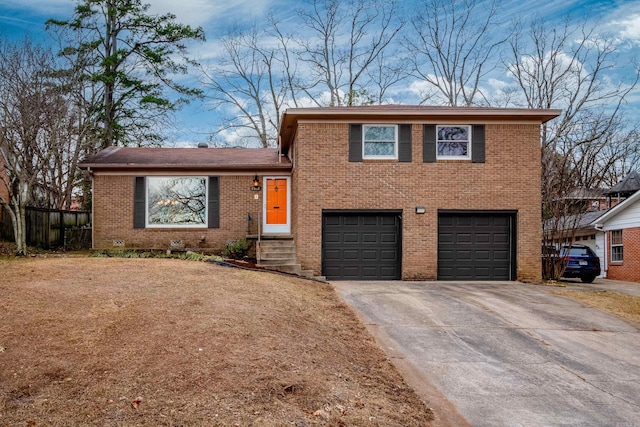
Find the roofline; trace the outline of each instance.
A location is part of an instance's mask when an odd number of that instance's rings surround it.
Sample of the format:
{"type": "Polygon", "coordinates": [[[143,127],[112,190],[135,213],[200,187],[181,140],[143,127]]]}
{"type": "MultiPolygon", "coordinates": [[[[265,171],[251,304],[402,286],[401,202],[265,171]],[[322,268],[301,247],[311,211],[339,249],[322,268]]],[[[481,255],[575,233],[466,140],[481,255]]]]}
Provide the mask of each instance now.
{"type": "Polygon", "coordinates": [[[498,108],[488,107],[449,107],[437,106],[433,107],[421,106],[405,106],[393,105],[385,109],[382,105],[375,109],[370,106],[289,108],[283,114],[278,134],[282,136],[283,152],[286,152],[292,141],[296,123],[301,120],[316,120],[327,121],[352,120],[361,122],[369,120],[377,121],[402,119],[402,121],[423,122],[447,119],[459,119],[466,122],[474,120],[483,121],[503,121],[507,120],[522,121],[534,121],[541,124],[553,119],[561,114],[561,109],[498,108]]]}
{"type": "Polygon", "coordinates": [[[599,217],[591,223],[595,227],[602,227],[605,223],[625,210],[630,206],[638,199],[640,199],[640,189],[632,195],[612,208],[607,212],[603,215],[599,217]]]}
{"type": "Polygon", "coordinates": [[[100,163],[80,163],[78,168],[83,169],[106,170],[151,170],[174,171],[181,171],[185,170],[190,171],[194,170],[201,171],[205,170],[216,171],[228,171],[267,170],[292,170],[292,163],[268,164],[260,164],[250,165],[246,164],[230,165],[207,165],[203,164],[189,165],[163,164],[124,164],[112,163],[108,164],[100,163]]]}

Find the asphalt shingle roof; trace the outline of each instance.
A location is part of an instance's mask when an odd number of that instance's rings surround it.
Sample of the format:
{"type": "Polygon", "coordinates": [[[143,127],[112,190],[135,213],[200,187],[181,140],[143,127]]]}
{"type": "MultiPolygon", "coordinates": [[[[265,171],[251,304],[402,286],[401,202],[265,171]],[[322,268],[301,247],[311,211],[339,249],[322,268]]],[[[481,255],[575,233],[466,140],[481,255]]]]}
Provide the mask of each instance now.
{"type": "Polygon", "coordinates": [[[286,156],[280,156],[277,149],[265,148],[153,148],[109,147],[86,159],[80,163],[81,168],[104,169],[229,169],[235,170],[240,169],[291,169],[291,162],[286,156]]]}

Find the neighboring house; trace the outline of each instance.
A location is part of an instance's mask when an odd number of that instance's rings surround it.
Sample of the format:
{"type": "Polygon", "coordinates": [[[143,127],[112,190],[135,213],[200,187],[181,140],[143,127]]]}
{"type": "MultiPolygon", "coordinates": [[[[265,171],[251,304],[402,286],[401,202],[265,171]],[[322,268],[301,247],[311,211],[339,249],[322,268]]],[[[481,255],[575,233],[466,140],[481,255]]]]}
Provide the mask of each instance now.
{"type": "Polygon", "coordinates": [[[291,272],[303,270],[332,279],[540,280],[541,271],[540,125],[561,113],[553,110],[403,106],[334,107],[288,109],[282,117],[278,149],[159,148],[109,148],[81,163],[93,175],[94,249],[132,248],[165,249],[178,246],[204,250],[220,250],[227,240],[247,236],[259,240],[258,258],[262,264],[272,264],[290,250],[291,272]],[[251,191],[255,181],[262,191],[251,191]],[[280,245],[290,249],[272,249],[280,245]]]}
{"type": "Polygon", "coordinates": [[[617,280],[624,280],[640,282],[640,191],[636,191],[629,197],[593,221],[591,225],[596,229],[604,232],[603,241],[604,253],[601,257],[601,263],[607,278],[617,280]]]}
{"type": "MultiPolygon", "coordinates": [[[[605,257],[605,238],[604,233],[596,228],[594,222],[609,210],[604,210],[588,212],[574,216],[567,217],[566,220],[559,222],[565,224],[572,229],[575,225],[575,243],[583,244],[590,247],[602,261],[605,257]]],[[[567,240],[561,241],[559,237],[555,244],[567,243],[567,240]]],[[[605,277],[605,271],[603,266],[599,277],[605,277]]],[[[571,234],[567,232],[565,235],[571,234]]]]}

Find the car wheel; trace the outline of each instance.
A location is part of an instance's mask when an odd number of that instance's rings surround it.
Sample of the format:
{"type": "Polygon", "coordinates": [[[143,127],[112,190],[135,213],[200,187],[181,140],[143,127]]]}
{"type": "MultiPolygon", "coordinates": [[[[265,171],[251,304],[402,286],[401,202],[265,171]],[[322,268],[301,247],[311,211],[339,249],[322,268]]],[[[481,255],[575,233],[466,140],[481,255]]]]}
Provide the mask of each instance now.
{"type": "Polygon", "coordinates": [[[596,276],[592,275],[588,275],[590,276],[581,276],[581,281],[585,283],[592,283],[595,279],[596,276]]]}

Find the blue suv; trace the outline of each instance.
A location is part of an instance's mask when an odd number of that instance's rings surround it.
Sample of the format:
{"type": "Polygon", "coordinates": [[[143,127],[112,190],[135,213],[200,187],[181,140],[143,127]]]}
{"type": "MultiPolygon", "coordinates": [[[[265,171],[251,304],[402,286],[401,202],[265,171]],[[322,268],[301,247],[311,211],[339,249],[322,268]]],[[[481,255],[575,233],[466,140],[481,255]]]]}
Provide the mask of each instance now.
{"type": "Polygon", "coordinates": [[[568,261],[567,266],[562,277],[571,278],[580,278],[585,283],[592,283],[596,277],[600,275],[601,270],[599,257],[595,254],[591,248],[585,245],[578,244],[574,244],[570,246],[561,246],[559,255],[565,257],[568,261]]]}

